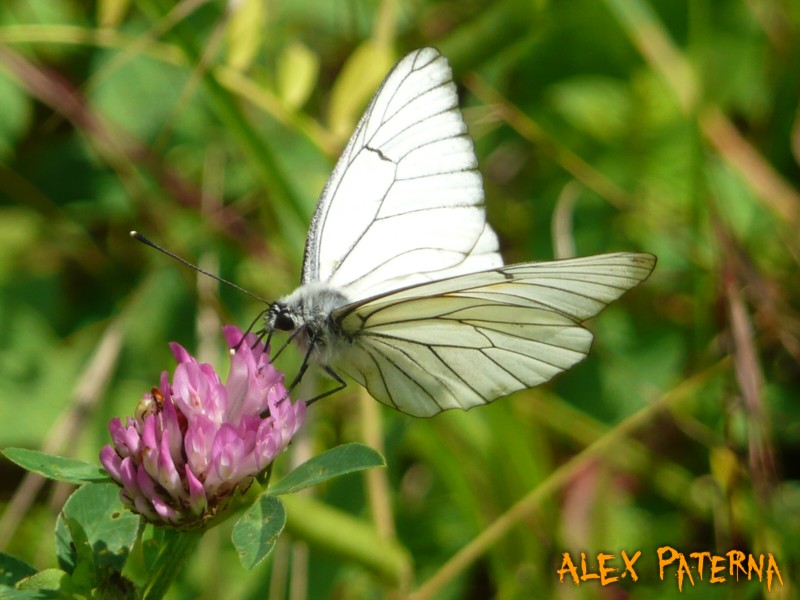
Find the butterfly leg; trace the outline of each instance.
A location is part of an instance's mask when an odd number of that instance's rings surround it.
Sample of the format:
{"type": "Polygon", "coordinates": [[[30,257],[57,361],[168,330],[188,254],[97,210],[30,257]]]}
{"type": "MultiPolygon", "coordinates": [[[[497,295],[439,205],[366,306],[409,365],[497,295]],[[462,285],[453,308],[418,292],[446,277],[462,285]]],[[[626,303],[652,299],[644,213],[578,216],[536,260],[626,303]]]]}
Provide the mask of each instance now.
{"type": "MultiPolygon", "coordinates": [[[[286,400],[295,387],[299,384],[309,365],[310,357],[313,350],[313,338],[309,340],[309,345],[297,374],[291,383],[286,389],[284,395],[277,401],[280,402],[286,400]]],[[[261,418],[266,418],[269,414],[269,409],[268,408],[260,413],[261,418]]],[[[285,344],[272,359],[273,361],[288,344],[285,344]]],[[[291,339],[296,335],[295,331],[289,339],[291,339]]]]}
{"type": "Polygon", "coordinates": [[[310,356],[313,350],[313,345],[309,343],[309,347],[305,355],[303,361],[299,370],[297,374],[285,393],[284,397],[289,395],[300,382],[307,369],[308,369],[310,356]]]}
{"type": "MultiPolygon", "coordinates": [[[[305,402],[307,406],[318,400],[346,388],[347,384],[344,379],[329,366],[325,365],[324,368],[327,374],[335,380],[339,385],[332,389],[322,393],[305,402]]],[[[287,397],[300,382],[310,363],[310,357],[314,347],[315,338],[311,338],[309,342],[309,348],[305,355],[299,371],[285,393],[283,400],[287,397]]]]}
{"type": "Polygon", "coordinates": [[[325,397],[333,394],[347,387],[347,384],[345,380],[329,366],[325,366],[324,368],[327,374],[335,380],[339,385],[332,389],[322,393],[306,401],[307,406],[325,397]]]}
{"type": "MultiPolygon", "coordinates": [[[[308,349],[305,354],[301,365],[295,377],[286,390],[279,402],[285,400],[300,382],[310,364],[310,358],[314,348],[316,337],[310,337],[308,343],[308,349]]],[[[307,406],[325,397],[344,389],[347,385],[346,381],[330,367],[326,365],[324,368],[327,374],[337,382],[338,386],[314,397],[309,400],[305,401],[307,406]]],[[[261,413],[262,418],[269,416],[269,411],[268,409],[261,413]]],[[[282,347],[273,359],[284,349],[282,347]]],[[[296,330],[290,338],[291,340],[296,334],[296,330]]]]}
{"type": "MultiPolygon", "coordinates": [[[[288,337],[287,339],[274,355],[270,359],[271,363],[275,361],[283,351],[299,333],[301,329],[297,328],[288,337]]],[[[303,364],[303,371],[305,367],[306,369],[310,350],[306,354],[303,364]]],[[[266,346],[271,339],[272,334],[272,330],[270,330],[268,336],[266,346]]],[[[309,348],[311,349],[313,345],[309,344],[309,348]]],[[[300,381],[298,380],[294,385],[300,381]]]]}

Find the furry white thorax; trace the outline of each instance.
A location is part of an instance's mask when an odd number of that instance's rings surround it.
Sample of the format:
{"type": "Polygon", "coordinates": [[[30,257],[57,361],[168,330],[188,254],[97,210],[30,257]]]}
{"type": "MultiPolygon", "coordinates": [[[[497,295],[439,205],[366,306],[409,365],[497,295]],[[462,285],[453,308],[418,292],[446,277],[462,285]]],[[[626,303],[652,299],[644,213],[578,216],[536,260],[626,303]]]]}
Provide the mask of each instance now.
{"type": "Polygon", "coordinates": [[[303,285],[290,294],[275,302],[266,317],[268,328],[275,329],[276,319],[281,315],[291,318],[294,324],[294,330],[299,330],[296,338],[301,347],[306,351],[311,338],[315,339],[313,357],[323,364],[328,364],[340,345],[345,342],[335,329],[330,316],[333,311],[350,303],[350,299],[340,290],[321,282],[314,282],[303,285]]]}

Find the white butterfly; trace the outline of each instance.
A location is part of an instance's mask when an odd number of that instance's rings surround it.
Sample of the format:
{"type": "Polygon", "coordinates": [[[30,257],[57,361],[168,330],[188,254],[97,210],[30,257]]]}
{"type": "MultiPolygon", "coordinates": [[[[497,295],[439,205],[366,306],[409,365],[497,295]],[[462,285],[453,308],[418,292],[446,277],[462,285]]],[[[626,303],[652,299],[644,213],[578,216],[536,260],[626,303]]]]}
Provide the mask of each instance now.
{"type": "Polygon", "coordinates": [[[378,89],[323,190],[312,220],[305,249],[301,288],[269,306],[266,317],[266,331],[287,330],[308,351],[294,384],[299,381],[313,356],[340,384],[344,388],[341,371],[366,387],[375,399],[412,416],[430,416],[451,408],[467,409],[542,383],[585,358],[594,336],[580,324],[649,276],[656,258],[647,254],[619,253],[564,260],[503,266],[496,235],[486,221],[483,190],[473,145],[459,110],[456,90],[447,60],[431,47],[411,52],[394,67],[378,89]]]}

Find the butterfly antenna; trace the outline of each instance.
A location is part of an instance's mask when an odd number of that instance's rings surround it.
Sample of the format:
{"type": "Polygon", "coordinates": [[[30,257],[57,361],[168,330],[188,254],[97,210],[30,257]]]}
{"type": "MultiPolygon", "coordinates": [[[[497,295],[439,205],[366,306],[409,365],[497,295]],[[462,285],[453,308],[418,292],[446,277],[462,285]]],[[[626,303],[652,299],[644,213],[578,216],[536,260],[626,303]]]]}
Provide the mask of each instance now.
{"type": "Polygon", "coordinates": [[[207,271],[197,266],[159,245],[149,239],[136,231],[131,231],[130,236],[134,239],[157,250],[175,260],[189,267],[198,272],[229,286],[230,286],[247,295],[269,306],[271,303],[260,297],[237,285],[213,273],[207,271]]]}

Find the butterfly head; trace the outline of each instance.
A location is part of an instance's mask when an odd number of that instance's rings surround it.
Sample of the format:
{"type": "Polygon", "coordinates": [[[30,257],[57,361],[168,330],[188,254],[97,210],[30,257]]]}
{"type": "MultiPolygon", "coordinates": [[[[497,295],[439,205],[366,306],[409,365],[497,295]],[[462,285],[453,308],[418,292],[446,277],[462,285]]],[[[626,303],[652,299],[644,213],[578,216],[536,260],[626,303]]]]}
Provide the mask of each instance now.
{"type": "Polygon", "coordinates": [[[289,332],[295,330],[298,326],[298,319],[291,307],[283,302],[279,301],[271,304],[267,312],[266,317],[267,328],[271,331],[276,330],[289,332]]]}
{"type": "Polygon", "coordinates": [[[350,302],[344,293],[326,284],[315,282],[303,285],[290,294],[269,305],[265,315],[266,329],[271,337],[273,331],[284,331],[290,333],[289,340],[295,340],[302,349],[312,348],[316,353],[330,350],[333,332],[336,326],[332,318],[332,312],[350,302]]]}

